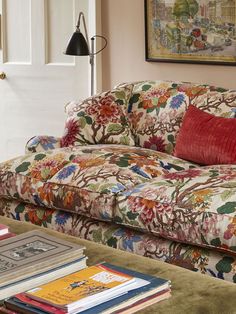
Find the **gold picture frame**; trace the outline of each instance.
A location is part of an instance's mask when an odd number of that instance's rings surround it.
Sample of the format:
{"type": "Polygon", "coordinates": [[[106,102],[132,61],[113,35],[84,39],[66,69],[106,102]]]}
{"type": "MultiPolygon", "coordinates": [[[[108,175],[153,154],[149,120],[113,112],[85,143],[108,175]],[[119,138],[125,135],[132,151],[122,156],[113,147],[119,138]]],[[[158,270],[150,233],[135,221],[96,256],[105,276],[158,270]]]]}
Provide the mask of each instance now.
{"type": "Polygon", "coordinates": [[[236,65],[236,30],[235,26],[236,16],[236,0],[144,0],[145,12],[145,47],[146,61],[169,62],[196,63],[226,65],[236,65]]]}

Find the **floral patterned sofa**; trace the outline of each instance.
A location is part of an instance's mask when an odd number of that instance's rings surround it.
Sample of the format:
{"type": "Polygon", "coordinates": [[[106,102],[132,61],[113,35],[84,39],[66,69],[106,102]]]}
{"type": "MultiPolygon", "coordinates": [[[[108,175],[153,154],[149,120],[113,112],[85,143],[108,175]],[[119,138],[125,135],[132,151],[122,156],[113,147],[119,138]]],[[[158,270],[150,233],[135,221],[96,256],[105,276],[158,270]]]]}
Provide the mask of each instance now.
{"type": "Polygon", "coordinates": [[[184,267],[196,271],[230,281],[236,282],[236,165],[217,165],[203,166],[175,157],[173,153],[184,115],[190,104],[206,112],[227,118],[235,118],[236,92],[206,85],[159,81],[144,81],[133,83],[121,84],[112,90],[89,98],[80,103],[72,102],[66,106],[67,117],[64,134],[61,139],[50,136],[36,136],[27,143],[25,155],[0,164],[0,214],[19,220],[29,222],[99,243],[184,267]]]}

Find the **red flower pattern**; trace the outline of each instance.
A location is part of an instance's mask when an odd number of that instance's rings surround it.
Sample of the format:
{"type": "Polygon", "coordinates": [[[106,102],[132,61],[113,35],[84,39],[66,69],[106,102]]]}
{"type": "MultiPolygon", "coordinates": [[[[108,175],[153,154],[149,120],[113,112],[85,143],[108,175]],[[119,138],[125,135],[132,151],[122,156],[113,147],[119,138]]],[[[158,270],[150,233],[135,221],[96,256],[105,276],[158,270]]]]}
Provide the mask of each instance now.
{"type": "Polygon", "coordinates": [[[159,203],[158,201],[146,199],[147,198],[134,197],[130,197],[128,201],[129,207],[130,208],[132,212],[140,212],[139,217],[141,221],[142,221],[144,225],[152,223],[155,217],[158,212],[161,213],[165,212],[167,213],[172,211],[172,207],[171,204],[165,203],[159,203]]]}
{"type": "Polygon", "coordinates": [[[200,175],[202,171],[199,169],[188,169],[188,170],[176,172],[177,173],[172,173],[166,172],[164,176],[165,179],[176,180],[183,180],[187,178],[189,179],[192,178],[196,177],[200,175]]]}
{"type": "Polygon", "coordinates": [[[103,98],[98,102],[95,105],[94,103],[90,105],[86,108],[86,112],[88,115],[93,117],[94,121],[98,124],[105,125],[111,122],[114,123],[119,123],[121,122],[121,118],[123,115],[123,113],[119,105],[114,102],[114,97],[110,95],[103,98]]]}
{"type": "Polygon", "coordinates": [[[69,119],[71,120],[67,121],[65,128],[65,133],[63,137],[61,139],[61,147],[67,147],[72,145],[75,143],[77,134],[79,133],[79,126],[78,121],[77,121],[73,119],[69,119]]]}
{"type": "Polygon", "coordinates": [[[147,148],[157,151],[164,152],[165,150],[165,146],[166,146],[164,142],[164,139],[160,138],[162,137],[155,136],[153,136],[149,138],[149,140],[144,142],[144,146],[142,147],[147,148]]]}

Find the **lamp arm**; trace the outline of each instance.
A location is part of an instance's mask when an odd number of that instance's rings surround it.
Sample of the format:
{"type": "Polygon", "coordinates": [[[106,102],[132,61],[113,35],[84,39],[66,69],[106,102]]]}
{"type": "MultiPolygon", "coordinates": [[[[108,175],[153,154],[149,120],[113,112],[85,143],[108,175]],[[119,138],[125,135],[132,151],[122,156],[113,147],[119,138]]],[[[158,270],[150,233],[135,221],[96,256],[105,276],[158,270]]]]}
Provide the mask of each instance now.
{"type": "Polygon", "coordinates": [[[81,12],[80,11],[76,27],[76,29],[79,33],[80,31],[80,21],[82,17],[82,19],[85,32],[85,35],[89,51],[89,53],[91,53],[90,48],[89,42],[87,29],[85,19],[84,14],[85,13],[81,12]]]}
{"type": "Polygon", "coordinates": [[[105,42],[105,43],[103,47],[99,50],[95,52],[92,52],[93,55],[95,55],[99,53],[106,48],[107,44],[107,39],[103,36],[99,35],[95,35],[90,39],[93,40],[97,37],[100,38],[102,38],[105,42]]]}

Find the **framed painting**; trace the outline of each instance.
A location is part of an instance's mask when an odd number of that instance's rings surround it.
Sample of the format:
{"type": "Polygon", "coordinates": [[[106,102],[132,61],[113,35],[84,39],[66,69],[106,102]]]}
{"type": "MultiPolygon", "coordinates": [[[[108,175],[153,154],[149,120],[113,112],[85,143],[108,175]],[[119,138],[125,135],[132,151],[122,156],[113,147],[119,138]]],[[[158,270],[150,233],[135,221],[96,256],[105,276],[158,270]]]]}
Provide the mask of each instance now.
{"type": "Polygon", "coordinates": [[[144,0],[145,8],[145,39],[146,61],[175,62],[190,63],[218,64],[221,65],[236,65],[236,30],[235,26],[236,18],[236,0],[144,0]]]}

